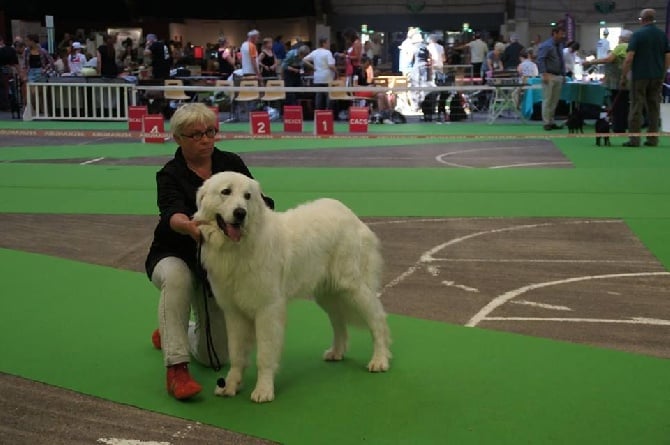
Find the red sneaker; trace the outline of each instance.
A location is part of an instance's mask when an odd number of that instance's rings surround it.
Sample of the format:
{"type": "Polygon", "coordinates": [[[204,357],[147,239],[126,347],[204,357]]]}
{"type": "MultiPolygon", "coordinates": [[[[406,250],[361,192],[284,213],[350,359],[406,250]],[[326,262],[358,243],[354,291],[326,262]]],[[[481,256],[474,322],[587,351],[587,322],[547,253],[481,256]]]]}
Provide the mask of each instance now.
{"type": "Polygon", "coordinates": [[[202,386],[192,379],[188,370],[188,363],[181,363],[167,367],[167,390],[169,394],[180,400],[187,399],[194,396],[202,390],[202,386]]]}
{"type": "Polygon", "coordinates": [[[151,338],[153,346],[160,351],[161,347],[161,339],[159,329],[156,329],[152,334],[152,338],[151,338]]]}

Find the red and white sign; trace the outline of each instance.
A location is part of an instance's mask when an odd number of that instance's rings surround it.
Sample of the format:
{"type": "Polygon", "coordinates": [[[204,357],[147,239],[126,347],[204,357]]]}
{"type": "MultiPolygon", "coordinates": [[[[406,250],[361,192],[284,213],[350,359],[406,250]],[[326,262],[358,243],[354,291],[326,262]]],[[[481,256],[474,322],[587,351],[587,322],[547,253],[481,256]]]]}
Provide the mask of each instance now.
{"type": "Polygon", "coordinates": [[[155,115],[147,115],[143,116],[143,124],[142,129],[145,134],[151,134],[157,136],[146,136],[143,138],[143,142],[148,143],[164,143],[166,139],[164,135],[164,117],[160,113],[155,115]]]}
{"type": "Polygon", "coordinates": [[[356,133],[367,133],[368,129],[369,109],[364,107],[349,107],[349,131],[356,133]]]}
{"type": "Polygon", "coordinates": [[[301,106],[287,105],[283,107],[284,132],[303,132],[303,110],[301,106]]]}
{"type": "Polygon", "coordinates": [[[255,111],[250,113],[250,131],[252,135],[259,136],[267,136],[271,135],[270,119],[268,111],[255,111]]]}
{"type": "Polygon", "coordinates": [[[148,111],[147,106],[134,106],[132,105],[128,107],[128,130],[132,132],[138,132],[142,131],[143,117],[147,115],[148,111]]]}
{"type": "Polygon", "coordinates": [[[332,110],[316,110],[314,113],[314,135],[334,135],[334,119],[332,110]]]}

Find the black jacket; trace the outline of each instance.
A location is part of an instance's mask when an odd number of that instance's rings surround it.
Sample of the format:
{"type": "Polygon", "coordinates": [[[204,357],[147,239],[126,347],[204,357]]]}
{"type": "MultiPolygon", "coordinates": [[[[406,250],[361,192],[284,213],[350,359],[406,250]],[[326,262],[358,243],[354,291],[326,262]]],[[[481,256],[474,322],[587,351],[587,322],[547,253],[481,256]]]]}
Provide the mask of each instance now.
{"type": "MultiPolygon", "coordinates": [[[[177,233],[170,228],[170,217],[176,213],[183,213],[190,216],[197,212],[196,194],[199,187],[205,181],[188,168],[180,147],[178,148],[173,159],[167,162],[156,174],[157,190],[157,202],[160,214],[158,223],[154,232],[154,237],[145,264],[146,273],[150,279],[156,264],[165,257],[174,256],[183,259],[193,271],[197,272],[197,244],[190,236],[177,233]]],[[[220,150],[215,148],[212,157],[212,174],[224,171],[235,171],[253,178],[248,168],[242,159],[235,153],[220,150]]],[[[274,208],[274,202],[271,198],[263,196],[269,208],[274,208]]]]}

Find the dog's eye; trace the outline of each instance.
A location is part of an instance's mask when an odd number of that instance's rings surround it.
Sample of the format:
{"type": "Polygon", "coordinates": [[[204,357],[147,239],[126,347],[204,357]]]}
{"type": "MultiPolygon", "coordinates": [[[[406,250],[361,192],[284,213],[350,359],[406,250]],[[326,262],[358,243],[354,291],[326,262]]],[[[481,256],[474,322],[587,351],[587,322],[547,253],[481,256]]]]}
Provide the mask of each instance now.
{"type": "Polygon", "coordinates": [[[246,200],[250,200],[251,198],[251,193],[248,192],[244,194],[245,201],[246,200]]]}
{"type": "Polygon", "coordinates": [[[229,195],[231,194],[231,190],[230,188],[226,188],[221,191],[222,196],[223,195],[229,195]]]}

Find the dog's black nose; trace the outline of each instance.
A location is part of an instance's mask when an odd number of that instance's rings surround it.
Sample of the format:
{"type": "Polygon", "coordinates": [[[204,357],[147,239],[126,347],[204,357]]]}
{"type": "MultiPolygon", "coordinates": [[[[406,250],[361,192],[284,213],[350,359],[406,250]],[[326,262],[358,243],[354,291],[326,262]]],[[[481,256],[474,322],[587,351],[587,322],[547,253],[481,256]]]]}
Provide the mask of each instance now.
{"type": "Polygon", "coordinates": [[[237,208],[233,211],[233,215],[236,223],[241,223],[245,218],[247,213],[245,209],[241,208],[237,208]]]}

